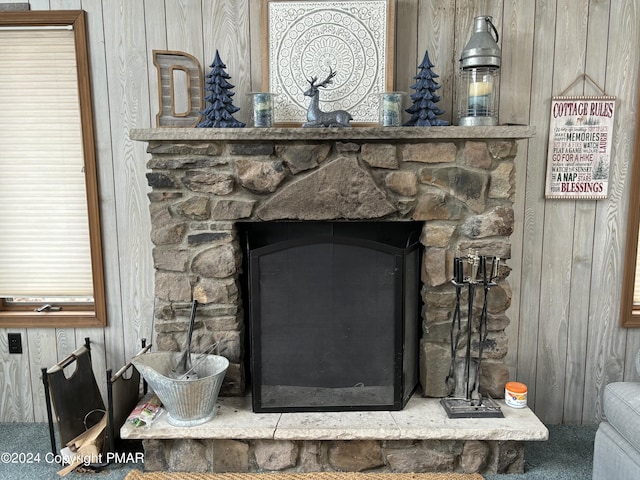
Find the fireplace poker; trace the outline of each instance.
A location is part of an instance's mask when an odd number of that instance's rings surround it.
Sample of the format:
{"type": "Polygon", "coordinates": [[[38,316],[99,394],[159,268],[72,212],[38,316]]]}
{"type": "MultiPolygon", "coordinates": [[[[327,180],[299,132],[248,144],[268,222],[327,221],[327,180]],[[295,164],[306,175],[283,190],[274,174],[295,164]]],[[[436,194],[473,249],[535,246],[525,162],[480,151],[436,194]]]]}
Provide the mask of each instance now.
{"type": "Polygon", "coordinates": [[[492,257],[490,271],[487,271],[487,261],[486,257],[481,257],[481,265],[482,279],[484,294],[483,306],[479,324],[479,343],[478,362],[474,382],[475,388],[473,398],[481,399],[480,395],[478,391],[480,382],[481,364],[483,357],[483,352],[488,333],[488,296],[490,288],[496,285],[495,281],[498,275],[500,257],[492,257]]]}
{"type": "Polygon", "coordinates": [[[188,372],[192,370],[191,357],[191,342],[195,320],[196,313],[198,302],[195,298],[192,302],[188,329],[186,341],[185,349],[176,367],[172,371],[173,378],[183,378],[186,374],[188,372]]]}
{"type": "Polygon", "coordinates": [[[456,295],[455,308],[453,313],[450,334],[450,338],[451,360],[449,372],[445,380],[449,396],[453,393],[455,388],[455,369],[456,355],[462,331],[461,328],[461,313],[460,309],[461,297],[461,293],[464,283],[464,266],[463,259],[459,257],[454,257],[454,277],[452,281],[455,288],[456,295]],[[454,339],[454,330],[456,331],[454,339]]]}
{"type": "Polygon", "coordinates": [[[470,274],[468,278],[468,310],[467,315],[468,319],[467,330],[467,342],[465,356],[465,368],[464,372],[465,394],[465,399],[470,402],[470,384],[471,344],[471,340],[473,313],[473,307],[475,291],[475,286],[477,282],[477,277],[479,262],[479,258],[476,252],[470,252],[468,255],[468,260],[470,267],[470,274]]]}
{"type": "MultiPolygon", "coordinates": [[[[482,280],[484,294],[482,311],[480,316],[478,328],[478,358],[474,377],[472,399],[479,404],[481,403],[481,397],[479,392],[479,388],[482,358],[483,354],[484,343],[486,339],[487,329],[487,305],[488,307],[487,296],[489,288],[490,273],[487,277],[487,260],[483,255],[480,259],[480,269],[482,280]]],[[[493,272],[493,264],[491,270],[493,272]]]]}

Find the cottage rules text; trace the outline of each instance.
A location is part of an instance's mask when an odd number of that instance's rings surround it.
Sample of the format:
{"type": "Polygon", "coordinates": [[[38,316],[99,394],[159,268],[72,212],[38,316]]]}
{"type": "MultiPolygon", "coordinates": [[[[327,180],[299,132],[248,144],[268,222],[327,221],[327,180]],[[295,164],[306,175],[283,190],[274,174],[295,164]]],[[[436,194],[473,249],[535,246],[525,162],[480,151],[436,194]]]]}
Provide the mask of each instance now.
{"type": "Polygon", "coordinates": [[[552,101],[545,193],[546,198],[598,199],[607,198],[613,122],[615,107],[615,97],[554,97],[552,101]]]}

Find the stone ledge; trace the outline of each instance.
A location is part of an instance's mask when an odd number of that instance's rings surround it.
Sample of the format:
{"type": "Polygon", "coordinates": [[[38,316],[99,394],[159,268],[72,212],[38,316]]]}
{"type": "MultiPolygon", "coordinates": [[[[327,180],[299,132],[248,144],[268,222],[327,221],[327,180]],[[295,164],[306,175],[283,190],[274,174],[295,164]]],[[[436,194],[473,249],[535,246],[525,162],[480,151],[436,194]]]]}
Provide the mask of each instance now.
{"type": "Polygon", "coordinates": [[[334,140],[338,141],[359,140],[436,140],[466,139],[473,140],[502,139],[522,139],[535,137],[535,126],[497,126],[489,127],[475,126],[471,127],[459,126],[447,126],[445,127],[386,127],[318,128],[170,128],[132,129],[129,135],[131,140],[146,141],[262,141],[289,140],[293,141],[304,140],[334,140]]]}
{"type": "Polygon", "coordinates": [[[415,394],[402,411],[333,412],[275,413],[253,413],[250,397],[219,397],[217,416],[206,424],[190,427],[174,427],[167,422],[165,412],[149,427],[137,428],[127,422],[121,429],[121,438],[128,439],[218,439],[251,440],[267,439],[274,440],[477,440],[500,441],[544,441],[548,439],[548,430],[529,408],[517,409],[505,406],[503,401],[499,403],[506,418],[501,419],[449,419],[439,403],[439,399],[421,397],[415,394]]]}

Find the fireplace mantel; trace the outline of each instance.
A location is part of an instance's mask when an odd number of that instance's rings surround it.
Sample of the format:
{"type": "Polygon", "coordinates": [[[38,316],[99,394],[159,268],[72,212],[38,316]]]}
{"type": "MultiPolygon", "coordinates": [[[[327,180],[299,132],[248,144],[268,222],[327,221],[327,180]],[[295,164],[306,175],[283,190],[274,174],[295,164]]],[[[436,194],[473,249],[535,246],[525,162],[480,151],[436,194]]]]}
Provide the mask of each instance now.
{"type": "Polygon", "coordinates": [[[364,127],[342,128],[171,128],[131,129],[130,136],[131,140],[146,141],[287,141],[309,141],[332,140],[336,141],[353,140],[429,140],[433,141],[444,140],[474,140],[525,139],[535,136],[535,127],[527,126],[495,126],[491,127],[477,126],[449,126],[445,127],[364,127]]]}

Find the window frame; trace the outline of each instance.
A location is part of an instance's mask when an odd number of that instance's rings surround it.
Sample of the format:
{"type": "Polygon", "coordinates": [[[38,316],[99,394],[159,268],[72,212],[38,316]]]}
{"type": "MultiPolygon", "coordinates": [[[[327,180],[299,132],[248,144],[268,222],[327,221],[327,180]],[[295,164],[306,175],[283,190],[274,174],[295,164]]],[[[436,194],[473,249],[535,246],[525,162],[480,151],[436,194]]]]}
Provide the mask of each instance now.
{"type": "Polygon", "coordinates": [[[30,327],[103,327],[107,325],[106,312],[106,304],[98,187],[97,168],[89,68],[89,60],[87,44],[86,15],[83,10],[42,10],[40,11],[0,12],[0,26],[72,26],[75,40],[78,89],[84,162],[91,257],[94,302],[90,305],[64,305],[62,311],[52,311],[34,312],[34,304],[16,305],[9,305],[0,300],[0,328],[11,327],[25,328],[30,327]]]}
{"type": "MultiPolygon", "coordinates": [[[[634,147],[630,180],[630,196],[628,210],[626,245],[622,291],[620,322],[621,327],[640,327],[640,304],[634,304],[633,300],[639,239],[640,233],[640,119],[636,117],[636,125],[634,139],[634,147]]],[[[640,109],[640,83],[638,89],[638,106],[640,109]]]]}

